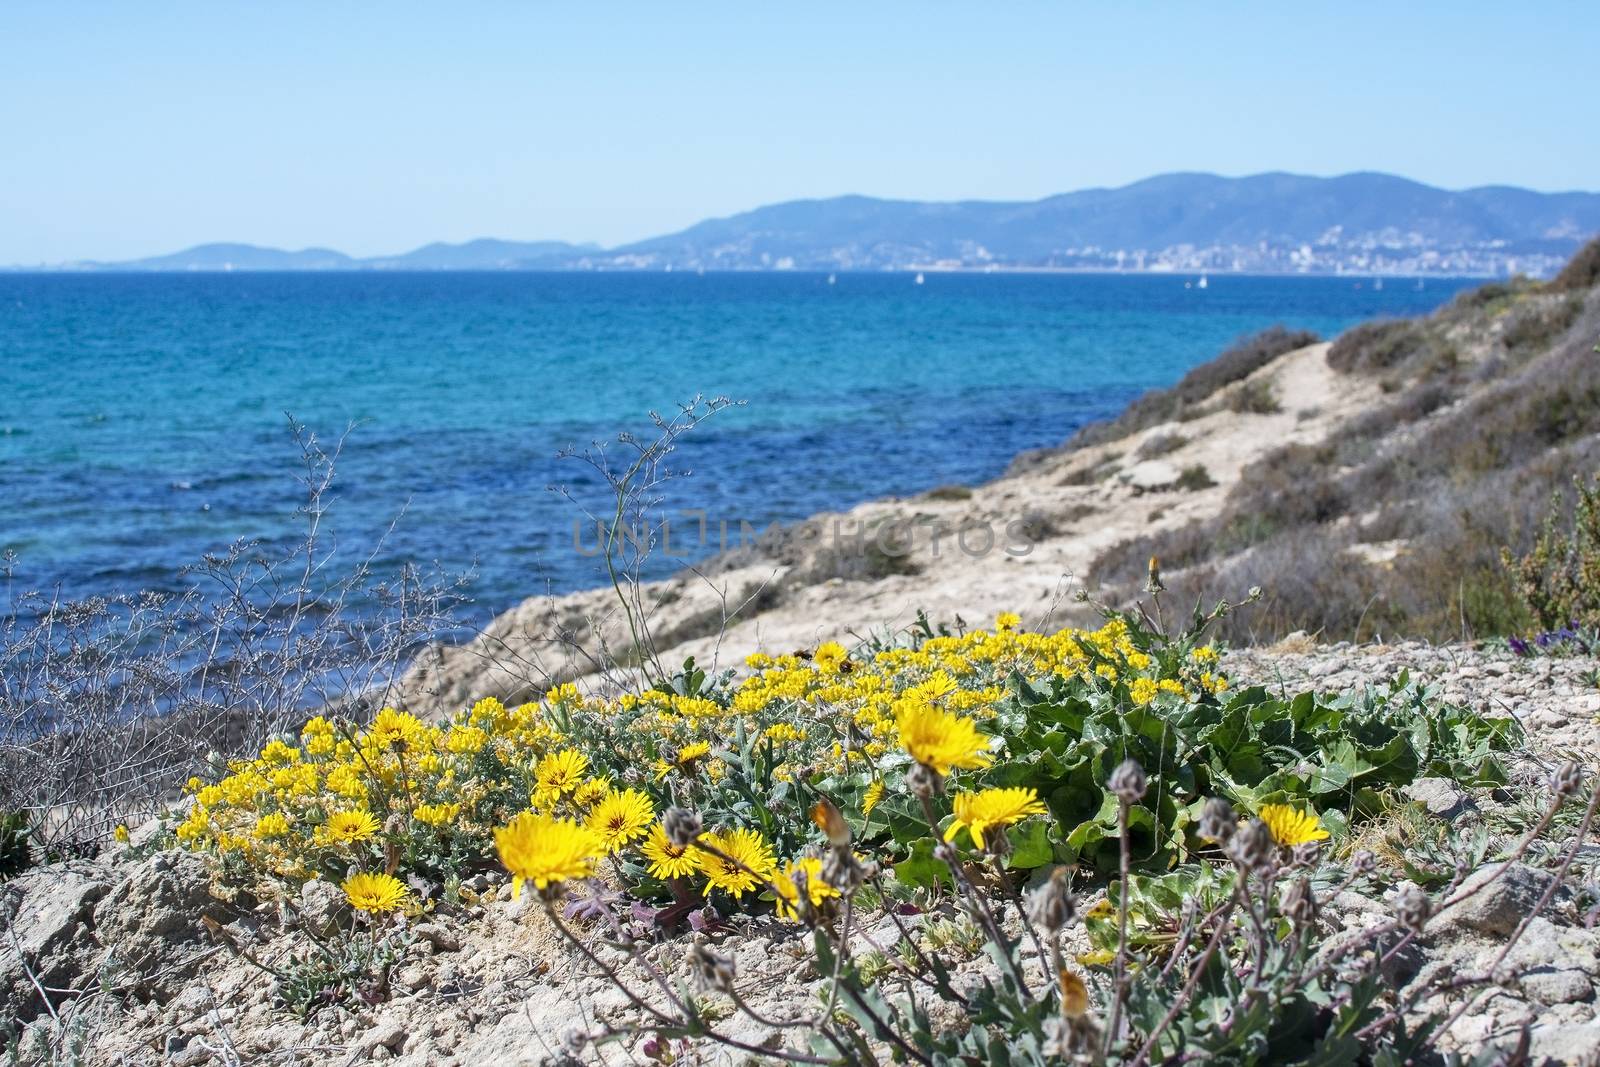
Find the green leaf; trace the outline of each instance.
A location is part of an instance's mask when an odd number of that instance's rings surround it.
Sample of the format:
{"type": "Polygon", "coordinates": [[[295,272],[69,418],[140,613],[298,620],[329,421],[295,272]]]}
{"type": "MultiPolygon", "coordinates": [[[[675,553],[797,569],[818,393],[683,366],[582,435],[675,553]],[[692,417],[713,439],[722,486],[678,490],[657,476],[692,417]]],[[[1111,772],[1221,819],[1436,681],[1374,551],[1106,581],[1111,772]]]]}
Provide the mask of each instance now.
{"type": "Polygon", "coordinates": [[[1034,819],[1007,829],[1007,835],[1012,847],[1009,865],[1012,869],[1027,870],[1037,868],[1049,863],[1054,859],[1054,850],[1050,839],[1048,823],[1044,820],[1034,819]]]}
{"type": "Polygon", "coordinates": [[[949,869],[945,863],[933,857],[934,841],[925,838],[913,844],[911,855],[905,860],[894,865],[897,881],[913,887],[931,889],[941,885],[953,885],[949,869]]]}

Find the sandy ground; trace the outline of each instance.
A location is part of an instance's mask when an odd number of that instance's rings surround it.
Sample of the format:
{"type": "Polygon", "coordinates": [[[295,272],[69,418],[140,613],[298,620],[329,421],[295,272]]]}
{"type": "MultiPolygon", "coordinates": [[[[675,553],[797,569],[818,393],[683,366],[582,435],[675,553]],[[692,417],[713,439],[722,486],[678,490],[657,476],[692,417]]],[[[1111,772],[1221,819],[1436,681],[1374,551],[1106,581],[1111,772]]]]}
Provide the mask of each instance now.
{"type": "MultiPolygon", "coordinates": [[[[1000,611],[1016,611],[1034,628],[1085,622],[1090,614],[1072,599],[1091,563],[1105,551],[1142,534],[1178,527],[1215,512],[1246,466],[1281,444],[1319,442],[1372,404],[1379,394],[1374,382],[1333,372],[1326,363],[1327,343],[1286,354],[1206,401],[1199,418],[1163,424],[1107,444],[1019,461],[1012,473],[980,487],[868,502],[846,512],[816,516],[807,527],[820,535],[800,549],[732,565],[726,560],[640,589],[660,661],[671,668],[692,654],[701,666],[735,666],[752,651],[784,652],[912,624],[920,610],[933,622],[985,625],[1000,611]],[[896,552],[911,573],[830,577],[830,552],[859,545],[863,536],[896,552]],[[1282,409],[1269,415],[1228,411],[1229,393],[1266,380],[1282,409]],[[1184,444],[1155,458],[1138,458],[1146,440],[1180,434],[1184,444]],[[1184,469],[1199,465],[1216,484],[1192,490],[1173,486],[1184,469]]],[[[432,650],[406,680],[401,702],[419,713],[446,714],[484,695],[523,700],[564,679],[596,680],[596,664],[607,657],[626,660],[628,629],[615,593],[608,589],[552,598],[533,598],[504,614],[468,645],[432,650]]]]}

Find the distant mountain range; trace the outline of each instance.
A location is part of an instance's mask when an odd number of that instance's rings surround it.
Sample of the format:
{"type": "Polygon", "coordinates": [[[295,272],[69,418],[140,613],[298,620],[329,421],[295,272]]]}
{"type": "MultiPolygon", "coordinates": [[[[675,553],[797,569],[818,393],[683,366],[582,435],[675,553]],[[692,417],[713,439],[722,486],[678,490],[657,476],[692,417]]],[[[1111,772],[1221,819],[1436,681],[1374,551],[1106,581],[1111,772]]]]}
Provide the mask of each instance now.
{"type": "Polygon", "coordinates": [[[517,242],[484,239],[456,245],[434,243],[401,255],[358,259],[320,247],[293,252],[238,244],[210,244],[146,260],[65,264],[60,269],[121,271],[318,270],[988,270],[1027,269],[1297,273],[1551,274],[1600,226],[1600,192],[1543,193],[1498,185],[1452,192],[1378,172],[1323,178],[1271,173],[1241,178],[1178,172],[1111,189],[1088,189],[1029,202],[966,201],[947,203],[884,200],[858,196],[787,202],[697,224],[683,231],[609,249],[551,241],[517,242]]]}

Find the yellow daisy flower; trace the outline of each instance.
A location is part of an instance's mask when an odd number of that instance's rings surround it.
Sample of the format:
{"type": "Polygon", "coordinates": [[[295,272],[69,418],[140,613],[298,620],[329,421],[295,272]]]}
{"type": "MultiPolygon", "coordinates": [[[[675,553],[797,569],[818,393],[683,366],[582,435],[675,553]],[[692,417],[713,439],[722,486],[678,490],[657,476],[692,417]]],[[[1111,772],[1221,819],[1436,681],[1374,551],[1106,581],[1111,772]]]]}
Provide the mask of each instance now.
{"type": "Polygon", "coordinates": [[[588,757],[575,749],[564,749],[545,756],[537,765],[536,776],[539,792],[547,794],[563,794],[571,792],[581,784],[589,765],[588,757]]]}
{"type": "Polygon", "coordinates": [[[1288,805],[1269,804],[1262,807],[1258,814],[1270,830],[1275,841],[1282,846],[1292,848],[1304,843],[1328,839],[1330,833],[1323,828],[1316,813],[1311,811],[1303,811],[1288,805]]]}
{"type": "Polygon", "coordinates": [[[813,661],[822,673],[832,674],[837,673],[841,666],[848,658],[848,651],[839,643],[830,641],[819,646],[813,657],[813,661]]]}
{"type": "Polygon", "coordinates": [[[822,860],[811,857],[804,857],[788,864],[772,883],[777,896],[776,911],[781,918],[798,921],[799,887],[795,876],[803,871],[806,882],[806,895],[812,908],[820,907],[826,899],[839,897],[839,891],[822,879],[822,860]]]}
{"type": "Polygon", "coordinates": [[[651,827],[647,838],[640,848],[649,863],[649,870],[652,876],[663,879],[687,877],[700,869],[702,853],[692,846],[676,847],[668,839],[661,824],[657,823],[651,827]]]}
{"type": "Polygon", "coordinates": [[[613,788],[590,810],[586,825],[600,840],[608,853],[614,852],[646,832],[655,817],[651,801],[644,793],[631,788],[620,792],[613,788]]]}
{"type": "Polygon", "coordinates": [[[953,715],[932,704],[913,702],[903,706],[896,715],[896,727],[900,744],[915,760],[943,774],[948,774],[953,768],[974,769],[987,766],[991,759],[987,753],[988,738],[977,731],[972,719],[953,715]]]}
{"type": "Polygon", "coordinates": [[[881,801],[885,791],[885,786],[883,780],[875,780],[867,788],[863,797],[863,815],[870,815],[872,811],[881,801]]]}
{"type": "Polygon", "coordinates": [[[592,873],[594,864],[603,854],[604,846],[592,831],[570,820],[553,818],[548,815],[522,812],[506,826],[495,829],[494,835],[501,862],[513,876],[513,896],[519,898],[524,881],[531,881],[539,891],[567,880],[586,877],[592,873]]]}
{"type": "Polygon", "coordinates": [[[331,811],[325,824],[317,829],[317,835],[324,843],[335,844],[352,843],[364,840],[377,833],[380,828],[379,822],[370,812],[363,810],[331,811]]]}
{"type": "Polygon", "coordinates": [[[395,910],[404,902],[406,895],[405,886],[400,880],[388,874],[374,873],[357,873],[347,878],[341,885],[347,899],[353,908],[364,913],[376,915],[395,910]]]}
{"type": "Polygon", "coordinates": [[[1046,810],[1033,788],[990,788],[977,793],[964,793],[956,795],[953,802],[955,819],[945,833],[944,840],[951,841],[964,826],[969,829],[974,843],[978,848],[983,848],[983,833],[991,827],[1004,827],[1032,815],[1043,814],[1046,810]]]}
{"type": "Polygon", "coordinates": [[[776,867],[776,860],[769,846],[756,831],[742,829],[708,834],[700,840],[721,855],[702,850],[701,870],[708,880],[705,892],[708,897],[713,889],[726,890],[737,900],[769,879],[776,867]]]}

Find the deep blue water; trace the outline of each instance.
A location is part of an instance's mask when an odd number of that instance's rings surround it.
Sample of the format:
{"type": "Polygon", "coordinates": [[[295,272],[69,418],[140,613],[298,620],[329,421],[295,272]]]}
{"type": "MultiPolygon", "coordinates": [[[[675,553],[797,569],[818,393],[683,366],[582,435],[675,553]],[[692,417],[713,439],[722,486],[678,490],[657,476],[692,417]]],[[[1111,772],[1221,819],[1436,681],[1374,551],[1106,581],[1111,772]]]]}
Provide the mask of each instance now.
{"type": "Polygon", "coordinates": [[[1058,443],[1085,421],[1112,415],[1141,390],[1170,383],[1237,337],[1278,321],[1330,335],[1363,318],[1427,311],[1473,281],[1389,282],[1381,292],[1356,279],[1217,277],[1202,291],[1173,276],[931,275],[919,287],[907,275],[724,274],[481,274],[0,275],[0,547],[18,554],[17,584],[78,595],[178,586],[178,568],[241,537],[284,543],[295,522],[297,457],[285,413],[331,439],[354,422],[340,465],[330,526],[339,536],[338,567],[369,551],[402,507],[407,510],[375,562],[381,571],[406,560],[477,572],[472,587],[479,616],[543,591],[597,584],[596,562],[572,551],[574,509],[546,489],[556,482],[593,487],[557,449],[643,426],[644,413],[704,392],[748,400],[696,430],[678,456],[694,477],[677,484],[668,503],[762,526],[876,497],[995,477],[1020,450],[1058,443]]]}

